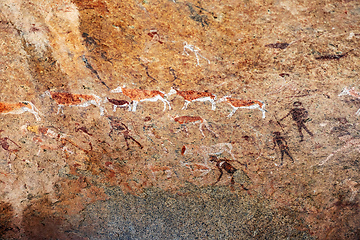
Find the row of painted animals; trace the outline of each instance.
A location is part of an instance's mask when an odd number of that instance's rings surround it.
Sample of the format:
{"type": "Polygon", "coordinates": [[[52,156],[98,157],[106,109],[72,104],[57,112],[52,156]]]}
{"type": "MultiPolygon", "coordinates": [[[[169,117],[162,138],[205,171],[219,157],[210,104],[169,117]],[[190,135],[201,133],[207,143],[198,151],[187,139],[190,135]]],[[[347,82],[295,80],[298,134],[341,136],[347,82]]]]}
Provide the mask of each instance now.
{"type": "MultiPolygon", "coordinates": [[[[100,108],[100,115],[104,115],[105,110],[101,103],[110,102],[113,106],[114,113],[117,107],[128,107],[129,110],[136,111],[137,103],[145,101],[150,101],[154,102],[159,100],[163,101],[165,110],[167,104],[171,110],[170,102],[164,97],[174,94],[184,97],[185,103],[182,109],[186,109],[191,102],[199,101],[203,102],[210,101],[212,105],[212,110],[215,110],[216,106],[215,99],[216,101],[216,96],[208,92],[188,91],[180,91],[172,88],[168,94],[166,94],[160,91],[155,91],[135,89],[130,89],[122,87],[119,87],[111,91],[112,93],[120,92],[131,99],[131,103],[125,100],[111,99],[106,97],[103,101],[100,97],[93,94],[76,94],[47,91],[44,93],[54,99],[58,106],[58,115],[61,109],[62,110],[64,106],[73,106],[86,107],[92,105],[96,106],[100,108]]],[[[0,114],[20,114],[26,112],[32,113],[39,122],[41,120],[39,111],[30,101],[23,101],[16,103],[8,103],[0,102],[0,114]]],[[[232,98],[229,96],[225,96],[218,101],[221,102],[227,102],[232,106],[233,110],[227,117],[231,117],[239,108],[254,109],[259,109],[263,114],[262,118],[265,118],[265,106],[264,102],[257,100],[245,100],[232,98]]],[[[349,95],[360,99],[360,93],[353,88],[348,88],[346,86],[338,96],[349,95]]],[[[356,115],[360,115],[360,108],[356,113],[356,115]]]]}
{"type": "MultiPolygon", "coordinates": [[[[42,96],[43,98],[46,94],[53,99],[58,106],[57,114],[59,114],[65,106],[71,106],[86,107],[93,105],[100,108],[100,115],[104,115],[105,111],[103,104],[108,102],[112,104],[114,113],[118,107],[128,107],[130,112],[131,111],[135,112],[139,102],[143,102],[148,101],[152,102],[161,101],[164,103],[164,112],[166,109],[166,104],[170,110],[171,108],[170,102],[166,98],[172,94],[176,94],[184,98],[185,103],[182,109],[186,109],[191,102],[204,102],[209,101],[212,105],[212,110],[216,110],[216,96],[208,92],[200,92],[191,90],[189,91],[182,91],[172,88],[168,94],[160,91],[133,89],[119,87],[110,91],[113,93],[121,93],[130,99],[131,101],[107,98],[102,99],[101,97],[93,94],[75,94],[63,92],[55,92],[48,90],[42,96]]],[[[37,108],[30,102],[26,101],[24,101],[17,103],[0,103],[0,113],[5,114],[18,114],[26,112],[32,113],[39,122],[41,120],[40,116],[41,114],[37,108]]],[[[246,100],[231,98],[231,96],[225,96],[217,101],[219,102],[226,102],[231,105],[233,109],[228,117],[231,117],[239,108],[254,109],[259,109],[263,114],[262,118],[265,118],[265,103],[258,100],[246,100]]]]}

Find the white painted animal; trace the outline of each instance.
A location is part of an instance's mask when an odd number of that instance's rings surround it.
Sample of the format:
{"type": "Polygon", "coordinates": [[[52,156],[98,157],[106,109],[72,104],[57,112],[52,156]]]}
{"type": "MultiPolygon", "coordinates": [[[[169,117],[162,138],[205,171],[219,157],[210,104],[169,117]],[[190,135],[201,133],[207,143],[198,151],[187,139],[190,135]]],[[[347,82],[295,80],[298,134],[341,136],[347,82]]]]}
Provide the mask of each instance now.
{"type": "Polygon", "coordinates": [[[93,105],[99,107],[100,111],[100,115],[103,116],[104,114],[105,109],[102,105],[102,100],[99,96],[92,94],[86,95],[88,94],[75,94],[63,92],[55,92],[47,90],[44,94],[47,95],[53,99],[57,103],[58,107],[58,109],[57,113],[58,115],[61,109],[63,114],[63,107],[66,106],[89,107],[87,106],[93,105]]]}
{"type": "Polygon", "coordinates": [[[173,94],[176,94],[184,98],[185,102],[183,107],[182,110],[187,109],[188,105],[192,102],[196,102],[197,101],[202,102],[209,101],[212,105],[212,110],[215,110],[216,108],[216,102],[215,104],[216,97],[215,95],[208,92],[200,92],[191,90],[187,91],[181,91],[176,89],[172,87],[167,96],[169,96],[173,94]]]}
{"type": "Polygon", "coordinates": [[[209,154],[210,155],[219,155],[224,153],[228,153],[232,158],[234,161],[235,157],[232,153],[232,151],[233,147],[231,143],[218,143],[218,144],[207,146],[202,145],[202,146],[195,145],[191,145],[183,146],[181,152],[182,155],[192,154],[192,155],[196,154],[202,156],[204,159],[206,165],[208,165],[209,154]]]}
{"type": "Polygon", "coordinates": [[[241,108],[246,109],[259,109],[263,114],[262,118],[265,118],[265,111],[266,113],[265,107],[265,103],[259,100],[246,100],[231,98],[231,96],[224,96],[223,98],[219,99],[219,102],[227,102],[233,108],[232,112],[227,116],[230,117],[235,113],[237,109],[241,108]]]}
{"type": "Polygon", "coordinates": [[[195,125],[198,124],[199,124],[199,130],[204,138],[205,136],[202,130],[202,128],[205,126],[207,130],[214,134],[217,138],[218,137],[216,133],[212,131],[209,125],[206,120],[199,116],[182,116],[180,117],[176,116],[178,117],[173,117],[173,119],[176,123],[177,122],[182,125],[182,128],[178,131],[176,133],[180,132],[182,129],[183,127],[188,136],[188,129],[186,125],[191,123],[195,125]]]}
{"type": "Polygon", "coordinates": [[[148,90],[134,89],[130,89],[123,87],[117,87],[117,88],[110,91],[113,93],[122,93],[126,96],[130,98],[132,102],[132,111],[135,112],[136,110],[137,104],[140,102],[148,101],[152,102],[161,101],[164,103],[164,112],[166,109],[166,105],[167,103],[170,111],[171,107],[170,102],[165,99],[165,93],[155,90],[148,90]]]}
{"type": "Polygon", "coordinates": [[[200,176],[203,176],[207,174],[211,171],[211,167],[206,164],[197,163],[193,163],[183,162],[180,159],[180,165],[189,169],[191,172],[196,173],[194,172],[199,172],[201,173],[200,176]]]}
{"type": "Polygon", "coordinates": [[[360,139],[358,138],[354,138],[350,135],[345,135],[341,137],[338,138],[346,143],[345,144],[345,145],[338,149],[332,152],[326,159],[319,163],[320,166],[325,164],[328,161],[337,153],[341,152],[348,153],[354,151],[358,151],[360,154],[360,139]]]}
{"type": "Polygon", "coordinates": [[[150,164],[146,165],[146,167],[151,171],[151,175],[152,174],[155,181],[157,180],[157,175],[162,175],[166,174],[166,178],[169,179],[172,177],[172,172],[171,167],[167,166],[157,166],[150,164]]]}
{"type": "MultiPolygon", "coordinates": [[[[353,86],[352,88],[344,87],[342,91],[338,96],[341,97],[339,96],[349,95],[354,97],[360,99],[360,92],[355,91],[355,89],[353,86]]],[[[360,110],[359,108],[355,114],[357,115],[360,115],[360,110]]]]}
{"type": "Polygon", "coordinates": [[[35,117],[37,121],[41,121],[41,119],[39,115],[40,113],[38,109],[32,103],[28,101],[20,101],[22,102],[14,103],[8,103],[0,102],[0,114],[21,114],[27,112],[32,113],[35,117]]]}

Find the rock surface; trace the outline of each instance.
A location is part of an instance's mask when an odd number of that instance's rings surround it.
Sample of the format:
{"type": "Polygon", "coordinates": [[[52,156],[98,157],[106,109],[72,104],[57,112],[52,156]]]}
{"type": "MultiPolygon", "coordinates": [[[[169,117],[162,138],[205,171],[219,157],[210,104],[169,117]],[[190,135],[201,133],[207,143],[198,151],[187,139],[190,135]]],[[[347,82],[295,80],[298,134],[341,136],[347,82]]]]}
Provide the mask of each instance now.
{"type": "Polygon", "coordinates": [[[360,5],[358,1],[280,0],[248,1],[207,1],[149,0],[137,1],[29,0],[0,0],[0,80],[3,86],[0,90],[0,144],[0,235],[2,239],[311,239],[360,239],[359,191],[360,187],[359,160],[360,145],[358,115],[360,93],[359,76],[360,5]]]}

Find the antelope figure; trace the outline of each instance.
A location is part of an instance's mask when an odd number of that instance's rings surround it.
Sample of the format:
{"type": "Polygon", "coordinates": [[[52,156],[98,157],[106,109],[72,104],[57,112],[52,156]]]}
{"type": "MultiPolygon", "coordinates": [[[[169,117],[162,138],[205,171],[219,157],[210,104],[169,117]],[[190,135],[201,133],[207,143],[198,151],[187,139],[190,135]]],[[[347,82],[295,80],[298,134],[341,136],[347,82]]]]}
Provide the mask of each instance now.
{"type": "Polygon", "coordinates": [[[183,107],[182,110],[187,109],[188,105],[192,102],[198,101],[201,102],[209,101],[212,105],[212,110],[214,110],[216,109],[216,105],[215,100],[216,100],[216,96],[208,92],[200,92],[191,90],[187,91],[181,91],[174,88],[171,88],[171,89],[167,95],[168,96],[173,95],[171,94],[176,94],[184,98],[185,102],[183,107]]]}
{"type": "Polygon", "coordinates": [[[21,114],[27,112],[28,112],[32,113],[35,117],[37,121],[41,121],[41,117],[40,119],[39,114],[40,113],[36,107],[31,102],[27,101],[20,101],[22,102],[14,103],[8,103],[0,102],[0,114],[21,114]]]}
{"type": "Polygon", "coordinates": [[[164,103],[164,112],[166,109],[166,105],[167,103],[170,111],[171,107],[170,102],[165,99],[165,95],[163,92],[154,90],[129,89],[124,87],[119,87],[117,88],[112,90],[109,92],[116,93],[122,93],[126,96],[130,98],[132,102],[132,111],[135,112],[136,110],[137,104],[140,102],[148,101],[152,102],[161,101],[164,103]]]}
{"type": "Polygon", "coordinates": [[[57,103],[58,107],[57,115],[60,111],[61,110],[63,114],[63,107],[66,106],[70,106],[87,107],[91,105],[93,105],[99,107],[100,111],[100,115],[103,116],[105,110],[102,106],[102,100],[99,96],[92,94],[86,95],[88,94],[74,94],[63,92],[55,92],[48,90],[43,93],[51,98],[57,103]]]}
{"type": "Polygon", "coordinates": [[[199,124],[199,129],[203,137],[205,137],[204,132],[203,134],[202,128],[205,126],[207,130],[214,134],[216,138],[217,136],[217,134],[211,130],[211,129],[207,121],[206,120],[199,116],[182,116],[180,117],[176,116],[178,117],[173,117],[173,119],[174,121],[179,123],[182,126],[180,130],[175,133],[177,133],[183,130],[183,128],[188,136],[188,129],[186,125],[191,123],[195,125],[198,124],[199,124]]]}
{"type": "Polygon", "coordinates": [[[250,109],[258,109],[263,112],[262,118],[265,118],[265,111],[266,113],[265,107],[265,103],[259,100],[246,100],[231,98],[231,96],[224,96],[223,98],[219,99],[219,102],[227,102],[231,107],[232,105],[233,111],[227,116],[230,117],[235,113],[237,109],[241,108],[250,109]]]}
{"type": "MultiPolygon", "coordinates": [[[[338,96],[350,95],[356,98],[360,99],[360,92],[355,91],[355,88],[354,87],[350,88],[344,87],[342,91],[338,96]]],[[[355,114],[357,115],[360,115],[360,110],[359,108],[355,114]]]]}

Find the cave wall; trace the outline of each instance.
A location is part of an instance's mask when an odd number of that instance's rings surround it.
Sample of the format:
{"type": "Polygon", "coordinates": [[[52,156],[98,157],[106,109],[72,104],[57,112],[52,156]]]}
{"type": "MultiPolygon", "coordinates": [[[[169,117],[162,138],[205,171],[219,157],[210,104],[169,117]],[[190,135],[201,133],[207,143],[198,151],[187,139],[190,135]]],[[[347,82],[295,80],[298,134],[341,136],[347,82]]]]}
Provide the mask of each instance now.
{"type": "Polygon", "coordinates": [[[360,235],[359,195],[359,120],[360,96],[359,75],[360,5],[357,1],[280,0],[166,1],[60,0],[0,0],[0,114],[0,236],[4,239],[220,239],[358,239],[360,235]]]}

